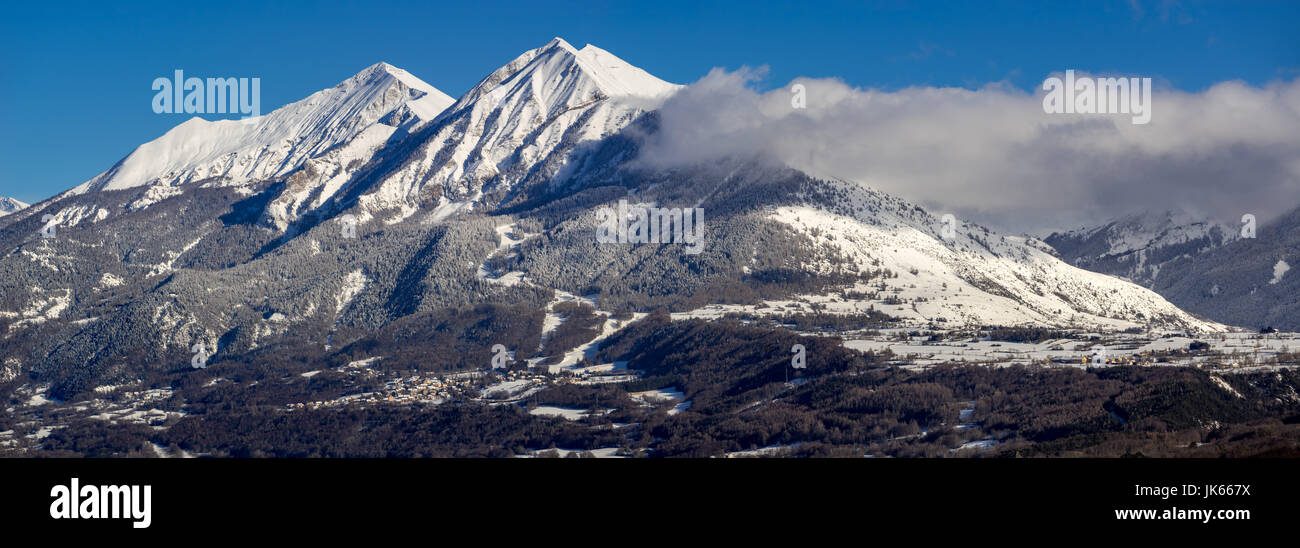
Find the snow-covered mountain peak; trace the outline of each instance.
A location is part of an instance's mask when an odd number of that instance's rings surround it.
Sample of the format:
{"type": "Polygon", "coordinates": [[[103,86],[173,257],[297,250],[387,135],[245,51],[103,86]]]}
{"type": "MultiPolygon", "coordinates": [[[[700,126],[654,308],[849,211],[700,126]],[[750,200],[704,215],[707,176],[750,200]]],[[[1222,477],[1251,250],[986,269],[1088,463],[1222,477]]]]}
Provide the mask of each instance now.
{"type": "Polygon", "coordinates": [[[1111,254],[1125,253],[1151,247],[1161,247],[1197,239],[1216,233],[1231,238],[1232,231],[1223,225],[1185,211],[1164,210],[1166,211],[1142,211],[1120,216],[1101,226],[1083,230],[1079,233],[1086,237],[1104,230],[1110,230],[1107,236],[1111,254]]]}
{"type": "Polygon", "coordinates": [[[576,54],[580,61],[589,68],[604,90],[614,96],[624,95],[656,98],[669,95],[682,87],[659,79],[641,69],[630,64],[611,53],[588,43],[576,54]]]}
{"type": "Polygon", "coordinates": [[[576,52],[578,50],[561,37],[556,36],[552,38],[547,44],[537,49],[545,50],[553,48],[558,48],[565,49],[572,52],[576,52]]]}
{"type": "Polygon", "coordinates": [[[1181,210],[1141,211],[1122,215],[1100,225],[1061,233],[1053,233],[1045,239],[1066,262],[1092,270],[1125,277],[1145,285],[1155,280],[1165,265],[1171,261],[1220,247],[1240,238],[1235,228],[1205,217],[1181,210]]]}
{"type": "Polygon", "coordinates": [[[305,161],[353,138],[372,126],[401,109],[402,114],[394,123],[411,123],[430,120],[452,103],[452,99],[428,84],[405,71],[383,62],[369,67],[335,86],[256,118],[210,121],[194,117],[175,127],[161,137],[141,146],[111,168],[72,190],[76,194],[99,190],[117,190],[145,186],[172,186],[217,178],[222,185],[237,185],[287,174],[301,166],[305,161]]]}
{"type": "Polygon", "coordinates": [[[29,206],[27,204],[9,197],[0,197],[0,217],[19,211],[29,206]]]}
{"type": "Polygon", "coordinates": [[[400,74],[406,74],[406,71],[389,63],[381,61],[367,67],[358,73],[353,78],[379,73],[386,73],[395,75],[400,74]]]}
{"type": "Polygon", "coordinates": [[[540,47],[528,50],[487,76],[438,117],[436,129],[421,142],[415,154],[385,177],[365,201],[370,208],[411,207],[421,201],[420,196],[441,196],[454,201],[474,200],[483,194],[485,184],[498,184],[509,188],[527,176],[552,174],[567,161],[567,153],[580,143],[595,141],[618,131],[682,87],[657,78],[602,49],[589,45],[579,50],[558,37],[540,47]],[[437,192],[423,191],[430,184],[440,186],[437,192]]]}
{"type": "Polygon", "coordinates": [[[534,52],[538,52],[531,64],[535,67],[531,71],[527,67],[519,73],[521,78],[529,78],[542,89],[559,88],[555,91],[566,91],[565,81],[585,77],[596,90],[608,97],[635,96],[650,98],[666,96],[681,87],[661,80],[607,51],[590,44],[579,50],[558,37],[534,52]]]}
{"type": "Polygon", "coordinates": [[[454,112],[473,105],[487,96],[494,96],[498,101],[511,94],[525,92],[536,94],[538,98],[550,108],[571,106],[574,101],[582,102],[620,96],[654,98],[667,96],[681,87],[659,79],[604,50],[589,44],[580,50],[558,37],[540,47],[527,51],[490,74],[463,96],[449,112],[454,112]]]}
{"type": "Polygon", "coordinates": [[[395,79],[409,88],[433,95],[441,99],[448,106],[453,103],[454,99],[407,71],[386,62],[380,62],[368,67],[344,82],[340,83],[338,87],[343,87],[351,83],[363,83],[378,80],[382,82],[389,78],[395,79]]]}

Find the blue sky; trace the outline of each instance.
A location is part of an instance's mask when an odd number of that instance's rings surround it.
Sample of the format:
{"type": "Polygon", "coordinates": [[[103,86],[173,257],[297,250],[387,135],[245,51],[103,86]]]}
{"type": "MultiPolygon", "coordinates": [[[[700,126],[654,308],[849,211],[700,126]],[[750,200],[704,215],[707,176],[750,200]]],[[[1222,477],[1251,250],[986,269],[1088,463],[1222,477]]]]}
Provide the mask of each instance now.
{"type": "Polygon", "coordinates": [[[781,86],[797,76],[837,77],[857,87],[958,86],[973,88],[998,80],[1031,90],[1051,72],[1071,69],[1152,76],[1165,85],[1194,92],[1222,80],[1240,79],[1255,85],[1300,77],[1300,3],[1125,1],[1016,3],[953,2],[768,2],[757,6],[747,2],[661,1],[650,3],[551,0],[519,3],[344,2],[340,3],[164,2],[9,5],[0,26],[0,194],[33,203],[82,182],[189,116],[151,112],[152,80],[182,68],[189,77],[261,77],[262,113],[335,84],[374,62],[385,61],[406,69],[454,97],[518,54],[559,35],[578,47],[591,42],[666,80],[689,84],[713,67],[770,66],[766,87],[781,86]]]}

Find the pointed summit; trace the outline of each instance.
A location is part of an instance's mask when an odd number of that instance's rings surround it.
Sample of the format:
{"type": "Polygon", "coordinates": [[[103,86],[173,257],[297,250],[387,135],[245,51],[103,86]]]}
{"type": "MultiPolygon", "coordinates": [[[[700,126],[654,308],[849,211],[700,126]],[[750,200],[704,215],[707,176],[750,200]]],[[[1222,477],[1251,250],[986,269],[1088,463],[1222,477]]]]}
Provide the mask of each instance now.
{"type": "Polygon", "coordinates": [[[29,206],[27,204],[10,197],[0,197],[0,217],[19,211],[29,206]]]}
{"type": "Polygon", "coordinates": [[[486,77],[458,101],[454,111],[477,101],[486,94],[494,93],[503,95],[522,90],[535,93],[552,108],[570,99],[587,100],[610,97],[632,97],[659,98],[670,94],[681,87],[659,79],[604,50],[589,44],[579,50],[558,36],[540,47],[527,51],[486,77]]]}
{"type": "Polygon", "coordinates": [[[338,86],[343,86],[350,82],[365,81],[380,79],[393,78],[410,88],[429,94],[435,95],[440,101],[446,103],[444,107],[453,103],[454,99],[405,70],[385,62],[379,62],[364,69],[356,75],[338,86]]]}
{"type": "Polygon", "coordinates": [[[399,121],[409,122],[413,119],[431,120],[453,101],[450,97],[404,70],[382,62],[371,66],[331,88],[323,90],[257,118],[209,121],[196,116],[170,130],[161,137],[141,146],[111,168],[70,191],[77,194],[95,190],[117,190],[147,185],[173,186],[197,181],[217,179],[224,185],[235,185],[262,180],[290,173],[309,159],[350,140],[400,109],[399,121]]]}
{"type": "Polygon", "coordinates": [[[524,53],[488,75],[438,117],[436,130],[405,163],[386,176],[368,201],[376,208],[408,206],[428,183],[443,187],[435,194],[456,201],[478,199],[485,184],[498,183],[508,188],[525,178],[552,173],[565,163],[568,152],[579,143],[600,139],[616,132],[681,87],[659,79],[604,50],[590,45],[578,50],[559,37],[524,53]]]}
{"type": "Polygon", "coordinates": [[[577,53],[580,63],[599,81],[599,85],[610,95],[619,95],[653,97],[661,97],[671,94],[682,86],[667,83],[632,65],[611,53],[588,43],[577,53]]]}
{"type": "Polygon", "coordinates": [[[540,49],[556,48],[556,47],[570,50],[571,51],[577,51],[569,43],[559,36],[553,38],[540,49]]]}

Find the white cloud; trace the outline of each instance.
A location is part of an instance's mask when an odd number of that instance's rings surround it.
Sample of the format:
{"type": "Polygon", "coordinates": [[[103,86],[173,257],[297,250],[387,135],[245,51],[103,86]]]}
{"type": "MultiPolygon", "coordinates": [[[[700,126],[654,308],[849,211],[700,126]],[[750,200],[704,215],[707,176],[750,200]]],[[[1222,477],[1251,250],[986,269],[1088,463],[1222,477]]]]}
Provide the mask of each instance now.
{"type": "Polygon", "coordinates": [[[1138,209],[1182,209],[1231,222],[1250,212],[1264,221],[1300,204],[1300,79],[1257,87],[1230,80],[1196,93],[1158,88],[1153,94],[1151,123],[1134,126],[1129,115],[1055,115],[1043,113],[1041,91],[1031,94],[1000,83],[977,89],[917,87],[893,91],[853,88],[835,79],[799,79],[782,88],[763,93],[753,87],[764,71],[716,69],[663,104],[660,131],[646,138],[640,162],[655,166],[686,165],[721,156],[763,154],[814,174],[856,180],[939,211],[948,211],[998,227],[1019,230],[1057,229],[1093,222],[1138,209]],[[806,86],[806,109],[792,109],[790,87],[796,83],[806,86]]]}

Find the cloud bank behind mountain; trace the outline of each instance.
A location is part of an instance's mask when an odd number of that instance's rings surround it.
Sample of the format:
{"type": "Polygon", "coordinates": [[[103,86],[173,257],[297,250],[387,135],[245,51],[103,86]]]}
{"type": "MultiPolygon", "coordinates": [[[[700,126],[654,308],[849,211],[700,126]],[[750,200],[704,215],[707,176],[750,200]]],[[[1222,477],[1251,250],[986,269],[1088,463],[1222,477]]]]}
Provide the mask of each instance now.
{"type": "Polygon", "coordinates": [[[1222,82],[1195,93],[1157,87],[1153,94],[1151,123],[1134,125],[1130,114],[1096,115],[1046,114],[1042,108],[1043,90],[1030,93],[998,82],[979,89],[914,87],[891,91],[855,88],[835,79],[798,79],[783,87],[762,93],[755,88],[764,70],[714,70],[663,104],[660,131],[648,136],[639,163],[657,167],[685,165],[727,156],[766,155],[816,175],[854,180],[927,206],[1001,228],[1039,233],[1095,222],[1140,209],[1181,209],[1233,224],[1249,212],[1262,222],[1300,206],[1300,79],[1257,87],[1235,81],[1222,82]],[[805,87],[806,109],[791,106],[795,83],[805,87]]]}

